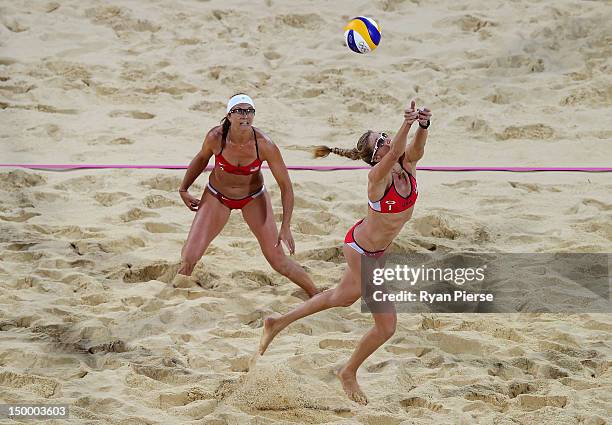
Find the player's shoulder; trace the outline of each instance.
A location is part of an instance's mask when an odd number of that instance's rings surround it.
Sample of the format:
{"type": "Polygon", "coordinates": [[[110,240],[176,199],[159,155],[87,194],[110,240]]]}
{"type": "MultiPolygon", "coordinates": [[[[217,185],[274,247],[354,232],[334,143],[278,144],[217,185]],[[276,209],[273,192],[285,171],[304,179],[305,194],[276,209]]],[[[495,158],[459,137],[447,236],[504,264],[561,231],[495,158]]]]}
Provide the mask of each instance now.
{"type": "Polygon", "coordinates": [[[253,127],[255,134],[257,138],[258,145],[261,147],[268,148],[276,147],[275,143],[272,140],[267,134],[260,129],[255,127],[253,127]]]}
{"type": "Polygon", "coordinates": [[[223,129],[222,125],[218,125],[210,129],[206,137],[208,138],[219,139],[222,137],[223,129]]]}
{"type": "Polygon", "coordinates": [[[223,130],[221,125],[213,127],[209,130],[203,142],[202,149],[205,151],[211,150],[209,151],[215,152],[219,150],[222,142],[222,136],[223,130]]]}

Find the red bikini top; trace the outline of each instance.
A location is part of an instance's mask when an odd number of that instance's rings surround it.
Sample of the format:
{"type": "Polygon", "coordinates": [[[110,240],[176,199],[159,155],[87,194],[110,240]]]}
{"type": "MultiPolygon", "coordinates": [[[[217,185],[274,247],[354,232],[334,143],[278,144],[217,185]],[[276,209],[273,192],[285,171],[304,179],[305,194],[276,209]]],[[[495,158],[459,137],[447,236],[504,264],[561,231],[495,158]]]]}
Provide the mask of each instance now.
{"type": "Polygon", "coordinates": [[[232,174],[241,175],[250,175],[256,173],[260,170],[262,163],[259,157],[257,139],[255,130],[253,128],[253,133],[255,140],[256,151],[257,157],[252,163],[242,166],[237,166],[230,163],[222,156],[222,152],[225,146],[225,140],[223,140],[222,148],[219,154],[215,155],[215,166],[218,167],[224,171],[232,174]]]}
{"type": "Polygon", "coordinates": [[[415,203],[418,197],[417,182],[413,175],[405,169],[400,160],[400,166],[407,174],[409,178],[411,186],[411,190],[408,196],[404,197],[398,193],[393,180],[392,183],[386,191],[381,199],[375,202],[368,200],[370,208],[380,213],[400,213],[412,207],[415,203]]]}

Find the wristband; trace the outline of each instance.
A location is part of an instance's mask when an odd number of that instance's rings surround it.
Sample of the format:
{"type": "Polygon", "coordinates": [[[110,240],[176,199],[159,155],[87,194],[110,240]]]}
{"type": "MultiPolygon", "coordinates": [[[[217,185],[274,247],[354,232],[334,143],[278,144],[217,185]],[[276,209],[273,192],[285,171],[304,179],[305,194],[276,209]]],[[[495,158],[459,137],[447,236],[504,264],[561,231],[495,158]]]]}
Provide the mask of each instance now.
{"type": "Polygon", "coordinates": [[[420,123],[422,122],[419,122],[419,126],[423,129],[427,129],[430,125],[430,120],[428,120],[426,126],[424,126],[420,123]]]}

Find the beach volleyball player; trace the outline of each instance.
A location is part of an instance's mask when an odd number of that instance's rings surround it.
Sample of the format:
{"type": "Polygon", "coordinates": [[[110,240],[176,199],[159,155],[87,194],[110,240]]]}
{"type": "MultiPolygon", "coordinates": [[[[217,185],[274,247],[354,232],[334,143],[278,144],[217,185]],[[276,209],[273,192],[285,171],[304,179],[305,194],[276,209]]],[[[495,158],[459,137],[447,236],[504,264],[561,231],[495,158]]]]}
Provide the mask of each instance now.
{"type": "Polygon", "coordinates": [[[290,227],[294,199],[291,181],[279,149],[263,132],[252,125],[255,115],[254,101],[245,94],[240,93],[230,98],[227,104],[226,115],[219,126],[212,128],[206,136],[201,149],[190,163],[179,189],[180,196],[187,207],[196,213],[185,244],[182,250],[182,263],[175,279],[190,275],[211,242],[220,232],[227,222],[231,211],[235,209],[240,210],[244,219],[257,239],[263,254],[272,268],[304,289],[309,296],[316,294],[317,289],[304,269],[285,255],[282,245],[284,242],[291,255],[296,250],[290,227]],[[266,161],[280,189],[283,209],[282,223],[279,232],[276,225],[269,195],[265,189],[261,166],[266,161]],[[214,154],[215,164],[201,200],[188,193],[189,187],[205,169],[214,154]]]}
{"type": "MultiPolygon", "coordinates": [[[[338,286],[320,293],[281,317],[269,317],[264,320],[264,330],[260,342],[259,353],[263,354],[272,340],[281,330],[298,319],[329,308],[352,305],[361,295],[361,256],[380,257],[399,233],[404,225],[411,217],[418,194],[415,176],[416,164],[423,156],[431,114],[427,108],[416,110],[412,100],[410,107],[404,111],[404,121],[393,140],[383,132],[368,131],[359,138],[356,148],[350,149],[333,148],[322,146],[316,148],[314,156],[323,157],[333,153],[356,160],[362,159],[372,167],[368,174],[368,212],[366,217],[352,226],[346,235],[343,251],[348,265],[338,286]],[[410,127],[416,120],[419,125],[412,141],[407,147],[407,138],[410,127]]],[[[357,383],[356,372],[365,359],[393,335],[396,325],[396,314],[394,310],[388,313],[373,313],[374,325],[361,340],[349,360],[337,373],[344,390],[350,399],[362,404],[367,404],[367,398],[357,383]]]]}

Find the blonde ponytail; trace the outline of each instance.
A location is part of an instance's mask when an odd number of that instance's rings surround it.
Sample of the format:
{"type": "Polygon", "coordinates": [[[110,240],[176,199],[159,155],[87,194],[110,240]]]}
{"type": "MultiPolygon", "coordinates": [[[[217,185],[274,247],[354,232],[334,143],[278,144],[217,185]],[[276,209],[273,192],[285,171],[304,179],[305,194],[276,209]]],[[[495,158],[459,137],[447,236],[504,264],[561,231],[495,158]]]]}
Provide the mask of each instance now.
{"type": "Polygon", "coordinates": [[[369,130],[359,138],[356,148],[351,149],[347,149],[334,147],[330,147],[322,145],[314,147],[313,152],[314,158],[320,158],[328,156],[331,153],[354,160],[363,159],[367,164],[373,165],[371,162],[372,151],[367,143],[369,137],[372,132],[373,131],[369,130]]]}
{"type": "Polygon", "coordinates": [[[359,160],[360,158],[359,152],[356,148],[350,149],[337,148],[333,148],[331,152],[337,155],[349,158],[353,160],[359,160]]]}
{"type": "Polygon", "coordinates": [[[360,158],[359,152],[356,148],[350,149],[339,148],[335,147],[322,146],[318,146],[314,148],[313,153],[315,158],[319,158],[328,156],[331,153],[348,158],[355,160],[359,160],[360,158]]]}
{"type": "Polygon", "coordinates": [[[321,145],[313,148],[312,153],[313,151],[313,157],[316,158],[322,158],[328,156],[330,152],[331,154],[332,148],[331,148],[327,146],[321,145]]]}

